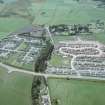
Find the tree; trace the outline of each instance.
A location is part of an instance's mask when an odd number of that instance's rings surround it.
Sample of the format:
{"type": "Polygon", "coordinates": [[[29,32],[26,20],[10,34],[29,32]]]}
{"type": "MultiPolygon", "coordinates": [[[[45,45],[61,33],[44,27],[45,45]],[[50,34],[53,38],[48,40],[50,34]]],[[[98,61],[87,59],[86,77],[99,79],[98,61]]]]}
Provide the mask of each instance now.
{"type": "Polygon", "coordinates": [[[31,93],[32,101],[32,105],[40,105],[40,98],[39,100],[40,96],[40,89],[42,78],[43,77],[34,77],[32,85],[31,93]]]}
{"type": "Polygon", "coordinates": [[[54,99],[53,100],[54,105],[59,105],[59,100],[56,98],[54,99]]]}
{"type": "Polygon", "coordinates": [[[46,40],[46,47],[42,49],[41,53],[40,54],[35,63],[35,71],[38,72],[44,72],[46,70],[47,66],[47,60],[51,59],[51,55],[54,48],[54,45],[51,44],[50,40],[46,40]]]}

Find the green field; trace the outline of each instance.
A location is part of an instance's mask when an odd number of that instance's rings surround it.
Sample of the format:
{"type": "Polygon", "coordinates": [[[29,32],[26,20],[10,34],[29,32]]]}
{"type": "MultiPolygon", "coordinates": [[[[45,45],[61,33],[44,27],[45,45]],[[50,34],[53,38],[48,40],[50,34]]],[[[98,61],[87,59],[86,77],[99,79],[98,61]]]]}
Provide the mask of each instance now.
{"type": "Polygon", "coordinates": [[[20,43],[22,44],[16,49],[19,50],[23,50],[27,49],[28,45],[27,44],[23,42],[24,43],[20,43]]]}
{"type": "Polygon", "coordinates": [[[105,31],[104,33],[94,34],[93,36],[95,40],[100,42],[104,44],[105,44],[105,31]]]}
{"type": "Polygon", "coordinates": [[[53,36],[54,44],[57,44],[61,41],[70,41],[75,39],[74,36],[65,36],[59,35],[57,36],[53,36]]]}
{"type": "Polygon", "coordinates": [[[10,33],[14,32],[28,25],[30,25],[29,21],[23,18],[15,17],[7,17],[9,18],[5,17],[7,18],[1,18],[0,16],[0,40],[2,40],[2,39],[7,37],[9,34],[10,33]]]}
{"type": "Polygon", "coordinates": [[[80,2],[76,2],[75,0],[46,0],[45,2],[41,3],[33,3],[33,7],[32,7],[35,14],[35,19],[33,23],[34,24],[64,24],[62,23],[69,24],[84,24],[92,22],[98,19],[103,20],[105,21],[105,19],[104,8],[97,8],[96,6],[96,2],[94,2],[91,0],[80,0],[80,2]]]}
{"type": "MultiPolygon", "coordinates": [[[[79,2],[76,2],[76,0],[46,0],[44,1],[39,3],[33,2],[31,8],[32,12],[35,14],[35,18],[33,22],[33,24],[46,24],[50,25],[55,24],[87,24],[92,23],[97,21],[95,20],[100,20],[104,22],[105,22],[105,7],[101,8],[98,8],[97,6],[99,3],[92,0],[79,0],[79,2]]],[[[101,41],[99,42],[105,43],[105,32],[103,33],[99,33],[92,36],[94,40],[101,41]]],[[[65,37],[67,36],[57,37],[59,36],[55,37],[54,38],[55,43],[61,40],[68,40],[72,37],[65,37]]]]}
{"type": "Polygon", "coordinates": [[[7,33],[12,32],[14,32],[24,27],[25,26],[29,25],[30,24],[29,21],[23,18],[15,17],[10,17],[6,18],[0,18],[0,33],[3,32],[7,33]]]}
{"type": "Polygon", "coordinates": [[[70,67],[71,63],[70,65],[71,59],[69,58],[63,58],[61,55],[53,54],[51,60],[49,61],[49,65],[53,66],[54,67],[70,67]]]}
{"type": "Polygon", "coordinates": [[[61,79],[57,79],[49,78],[48,81],[49,88],[52,102],[52,105],[105,105],[105,101],[104,96],[105,98],[105,82],[101,82],[97,81],[97,82],[90,81],[80,80],[73,80],[61,79]],[[57,104],[54,104],[54,100],[57,100],[57,104]]]}
{"type": "MultiPolygon", "coordinates": [[[[84,24],[92,22],[98,19],[105,21],[105,16],[104,11],[105,9],[103,8],[97,8],[97,3],[92,0],[79,0],[79,2],[78,2],[75,0],[42,0],[33,0],[31,1],[31,5],[28,5],[26,8],[24,5],[25,1],[23,0],[21,4],[20,2],[21,5],[17,4],[17,6],[15,3],[10,5],[6,5],[3,12],[5,13],[5,11],[9,11],[9,13],[14,12],[12,13],[17,13],[21,15],[24,14],[27,16],[27,20],[29,21],[30,21],[29,17],[25,14],[29,13],[28,16],[30,13],[31,18],[33,17],[32,23],[35,25],[36,24],[50,24],[48,25],[55,24],[84,24]],[[22,9],[25,11],[20,11],[20,9],[22,9]],[[14,8],[14,10],[10,9],[13,8],[14,8]]],[[[13,21],[15,20],[15,22],[8,22],[7,18],[6,20],[8,24],[6,27],[11,26],[9,27],[16,26],[19,20],[20,24],[27,23],[26,21],[25,23],[26,19],[25,21],[23,18],[20,23],[20,19],[17,18],[13,19],[9,19],[10,21],[13,20],[13,21]],[[23,19],[24,21],[23,23],[23,19]]],[[[4,19],[4,18],[2,19],[1,17],[0,22],[4,19]]],[[[2,6],[0,9],[2,12],[2,6]]],[[[6,30],[11,30],[7,28],[6,30]]],[[[16,29],[14,27],[12,28],[16,29]]],[[[3,26],[5,26],[4,24],[3,26]]],[[[27,1],[26,2],[27,4],[27,1]]]]}
{"type": "Polygon", "coordinates": [[[33,76],[25,74],[19,73],[13,72],[15,73],[8,74],[6,70],[3,69],[5,68],[0,67],[0,104],[3,105],[30,105],[32,104],[31,99],[31,88],[32,86],[33,76]]]}

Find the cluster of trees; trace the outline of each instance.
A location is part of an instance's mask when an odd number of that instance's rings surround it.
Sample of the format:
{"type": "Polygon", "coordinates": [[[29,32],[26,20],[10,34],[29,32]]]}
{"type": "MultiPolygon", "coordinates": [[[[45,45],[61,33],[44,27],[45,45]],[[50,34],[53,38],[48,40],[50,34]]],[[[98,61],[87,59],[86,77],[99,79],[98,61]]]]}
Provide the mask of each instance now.
{"type": "Polygon", "coordinates": [[[78,2],[81,0],[74,0],[78,2]]]}
{"type": "Polygon", "coordinates": [[[52,100],[52,104],[55,105],[59,105],[59,100],[56,98],[52,100]]]}
{"type": "Polygon", "coordinates": [[[84,32],[89,33],[89,25],[82,25],[78,24],[80,25],[72,25],[74,26],[70,29],[75,32],[73,33],[75,34],[84,32]]]}
{"type": "MultiPolygon", "coordinates": [[[[51,57],[52,52],[54,48],[54,44],[53,46],[52,44],[49,39],[48,41],[44,36],[43,39],[46,43],[45,49],[44,47],[41,52],[41,53],[37,59],[35,65],[35,72],[44,72],[46,70],[47,66],[47,59],[48,61],[51,57]]],[[[32,97],[32,105],[40,105],[40,93],[41,85],[44,84],[47,86],[47,83],[44,77],[41,77],[37,76],[39,77],[34,77],[34,78],[31,91],[32,97]]]]}
{"type": "Polygon", "coordinates": [[[34,77],[32,85],[31,93],[32,97],[32,105],[40,105],[40,89],[42,77],[36,76],[38,77],[34,77]]]}
{"type": "Polygon", "coordinates": [[[52,33],[55,32],[61,32],[68,31],[69,30],[67,26],[68,25],[62,24],[58,25],[54,25],[49,27],[51,33],[52,31],[52,33]]]}
{"type": "Polygon", "coordinates": [[[51,60],[51,55],[54,48],[54,44],[53,46],[51,42],[49,41],[51,40],[46,40],[46,44],[45,48],[43,48],[40,54],[35,63],[35,72],[44,72],[46,70],[47,66],[47,62],[50,58],[51,60]]]}
{"type": "Polygon", "coordinates": [[[92,0],[95,1],[100,1],[105,4],[105,0],[92,0]]]}
{"type": "Polygon", "coordinates": [[[101,2],[97,4],[97,7],[102,8],[104,7],[105,9],[105,0],[92,0],[95,1],[99,1],[101,2]]]}
{"type": "Polygon", "coordinates": [[[46,85],[47,87],[47,83],[45,78],[41,76],[35,76],[33,80],[31,92],[32,98],[32,105],[41,105],[41,96],[40,98],[41,95],[40,90],[41,90],[43,85],[46,85]]]}
{"type": "Polygon", "coordinates": [[[104,29],[104,25],[105,25],[103,21],[99,20],[97,20],[96,23],[97,28],[104,29]]]}
{"type": "Polygon", "coordinates": [[[79,33],[89,33],[90,32],[89,28],[90,24],[85,25],[77,24],[72,25],[68,26],[64,24],[60,24],[62,25],[56,25],[50,26],[50,32],[52,33],[56,33],[57,32],[61,34],[63,32],[67,32],[69,36],[70,35],[75,35],[79,33]]]}

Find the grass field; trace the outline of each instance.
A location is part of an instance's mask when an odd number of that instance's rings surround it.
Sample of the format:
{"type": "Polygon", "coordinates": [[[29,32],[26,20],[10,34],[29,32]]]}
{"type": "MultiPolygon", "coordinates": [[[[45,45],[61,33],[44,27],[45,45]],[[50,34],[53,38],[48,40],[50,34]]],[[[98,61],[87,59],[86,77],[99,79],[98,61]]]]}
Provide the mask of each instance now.
{"type": "Polygon", "coordinates": [[[96,2],[94,2],[91,0],[80,0],[80,2],[77,2],[73,0],[45,0],[46,1],[40,4],[39,3],[33,4],[33,8],[35,15],[35,19],[33,23],[34,24],[61,24],[65,23],[66,24],[82,24],[80,23],[84,24],[92,22],[98,19],[103,20],[105,21],[105,19],[104,8],[97,8],[96,6],[96,2]],[[37,6],[37,10],[36,8],[37,6]]]}
{"type": "MultiPolygon", "coordinates": [[[[50,24],[48,25],[55,24],[64,24],[62,23],[69,24],[84,24],[92,22],[98,19],[105,21],[105,19],[104,8],[97,8],[97,3],[92,0],[81,0],[78,2],[75,1],[77,0],[52,0],[54,1],[50,0],[35,0],[37,1],[32,1],[30,7],[27,7],[27,10],[28,8],[30,15],[31,13],[33,17],[36,17],[33,19],[33,23],[34,25],[37,24],[50,24]]],[[[16,19],[17,18],[11,20],[14,20],[12,21],[16,20],[14,21],[16,22],[12,22],[12,24],[8,24],[6,27],[10,26],[12,27],[12,26],[16,26],[18,22],[18,21],[15,21],[18,20],[18,18],[16,19]]],[[[26,22],[22,22],[23,20],[25,21],[27,21],[23,19],[20,23],[22,24],[28,23],[26,22]]],[[[2,19],[1,17],[0,22],[1,24],[2,19]]],[[[17,8],[17,7],[13,5],[13,6],[17,8]]],[[[7,30],[9,30],[8,27],[7,30]]],[[[9,8],[8,5],[7,7],[9,8]]],[[[17,12],[16,10],[15,12],[17,12]]],[[[12,19],[8,19],[10,20],[12,19]]],[[[20,7],[21,9],[21,6],[20,7]]],[[[6,20],[7,22],[7,19],[6,20]]],[[[20,22],[20,19],[19,20],[20,22]]],[[[13,27],[14,28],[16,27],[13,27]]]]}
{"type": "Polygon", "coordinates": [[[58,67],[62,67],[63,64],[62,57],[57,55],[52,55],[52,58],[49,63],[53,66],[58,67]]]}
{"type": "Polygon", "coordinates": [[[71,59],[69,58],[63,58],[62,56],[55,54],[53,54],[51,60],[49,62],[50,65],[54,67],[66,67],[64,66],[69,67],[70,67],[71,63],[70,65],[71,59]]]}
{"type": "Polygon", "coordinates": [[[24,27],[25,26],[29,25],[31,23],[27,22],[29,21],[23,18],[15,17],[10,17],[8,18],[0,18],[0,33],[3,32],[7,33],[12,32],[14,32],[24,27]]]}
{"type": "Polygon", "coordinates": [[[97,82],[99,81],[95,82],[82,80],[74,80],[60,79],[56,79],[50,78],[49,77],[48,82],[51,98],[51,100],[55,100],[55,99],[58,100],[58,104],[54,104],[53,101],[52,102],[53,104],[51,105],[105,105],[105,98],[104,100],[105,94],[105,82],[97,82]]]}
{"type": "Polygon", "coordinates": [[[16,49],[19,50],[24,50],[29,46],[27,44],[23,42],[24,43],[20,43],[22,44],[16,49]]]}
{"type": "MultiPolygon", "coordinates": [[[[100,20],[105,22],[105,8],[99,8],[97,7],[98,3],[99,2],[95,2],[92,0],[78,0],[81,2],[76,2],[76,0],[52,0],[54,1],[50,0],[46,0],[43,2],[39,3],[33,2],[31,9],[32,9],[34,14],[35,14],[35,18],[33,22],[33,24],[46,24],[50,25],[55,24],[86,24],[94,22],[97,20],[100,20]]],[[[103,43],[105,43],[105,32],[103,33],[95,34],[93,37],[94,39],[103,43]]],[[[59,37],[58,36],[53,39],[55,39],[54,41],[56,42],[60,40],[65,40],[63,39],[69,40],[70,36],[69,38],[65,36],[59,37]]]]}
{"type": "Polygon", "coordinates": [[[100,42],[104,44],[105,44],[105,33],[101,33],[97,34],[94,34],[93,36],[95,40],[100,42]]]}
{"type": "Polygon", "coordinates": [[[60,35],[58,36],[53,36],[54,44],[57,44],[61,41],[68,41],[75,40],[76,36],[64,36],[60,35]]]}
{"type": "Polygon", "coordinates": [[[28,75],[20,73],[15,73],[17,72],[9,74],[8,74],[6,70],[3,69],[5,68],[0,67],[0,104],[3,105],[31,105],[31,91],[33,76],[28,75]]]}

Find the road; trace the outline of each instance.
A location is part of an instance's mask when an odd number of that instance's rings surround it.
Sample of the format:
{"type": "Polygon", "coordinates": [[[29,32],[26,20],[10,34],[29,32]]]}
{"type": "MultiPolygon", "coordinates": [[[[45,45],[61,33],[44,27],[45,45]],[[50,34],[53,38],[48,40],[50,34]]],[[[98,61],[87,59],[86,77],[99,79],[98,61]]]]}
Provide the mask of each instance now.
{"type": "Polygon", "coordinates": [[[8,73],[16,72],[23,73],[36,76],[44,76],[46,78],[52,77],[53,78],[64,78],[75,79],[79,79],[92,80],[104,80],[105,82],[105,78],[92,77],[80,76],[64,75],[60,75],[52,74],[38,73],[25,70],[21,69],[18,69],[4,64],[0,63],[0,66],[4,67],[7,71],[8,69],[8,73]]]}

